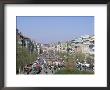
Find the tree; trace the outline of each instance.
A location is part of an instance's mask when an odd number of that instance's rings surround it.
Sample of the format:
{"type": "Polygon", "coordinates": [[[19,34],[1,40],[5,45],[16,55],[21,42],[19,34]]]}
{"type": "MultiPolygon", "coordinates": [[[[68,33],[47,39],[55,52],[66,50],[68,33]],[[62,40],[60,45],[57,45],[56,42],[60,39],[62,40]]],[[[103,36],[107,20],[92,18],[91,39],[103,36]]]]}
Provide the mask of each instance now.
{"type": "Polygon", "coordinates": [[[75,62],[78,58],[78,61],[83,62],[84,62],[85,58],[85,54],[80,52],[79,53],[75,53],[74,58],[75,62]]]}
{"type": "Polygon", "coordinates": [[[16,46],[17,51],[16,49],[16,71],[22,70],[20,71],[22,71],[24,66],[27,64],[29,64],[36,60],[37,56],[37,53],[36,52],[32,53],[30,53],[28,49],[24,47],[20,47],[20,46],[18,43],[16,46]]]}
{"type": "Polygon", "coordinates": [[[94,55],[87,55],[86,59],[87,63],[91,64],[94,63],[94,55]]]}

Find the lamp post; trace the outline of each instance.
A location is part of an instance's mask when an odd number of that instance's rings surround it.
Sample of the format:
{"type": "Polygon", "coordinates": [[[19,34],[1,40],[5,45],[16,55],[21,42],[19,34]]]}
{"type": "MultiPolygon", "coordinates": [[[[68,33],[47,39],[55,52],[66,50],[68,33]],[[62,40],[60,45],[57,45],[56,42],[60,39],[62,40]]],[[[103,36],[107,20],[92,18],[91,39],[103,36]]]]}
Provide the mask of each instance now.
{"type": "Polygon", "coordinates": [[[67,44],[67,63],[68,61],[68,54],[69,50],[68,45],[68,41],[67,44]]]}
{"type": "Polygon", "coordinates": [[[67,70],[69,67],[68,56],[69,52],[68,43],[67,41],[67,58],[66,56],[67,64],[67,70]]]}

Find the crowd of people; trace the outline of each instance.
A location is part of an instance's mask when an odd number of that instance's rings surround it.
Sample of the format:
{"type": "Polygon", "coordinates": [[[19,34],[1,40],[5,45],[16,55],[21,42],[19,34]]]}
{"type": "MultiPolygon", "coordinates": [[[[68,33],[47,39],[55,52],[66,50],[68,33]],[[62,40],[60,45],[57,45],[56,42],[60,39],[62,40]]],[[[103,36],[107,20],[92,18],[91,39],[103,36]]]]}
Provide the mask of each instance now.
{"type": "MultiPolygon", "coordinates": [[[[31,64],[27,64],[29,65],[24,66],[23,73],[26,74],[53,74],[59,70],[60,70],[65,68],[65,64],[64,60],[57,60],[51,61],[51,63],[43,59],[40,58],[38,59],[34,62],[31,64]]],[[[76,67],[81,71],[90,71],[94,72],[94,64],[89,64],[85,62],[81,63],[83,62],[77,61],[76,63],[76,67]]]]}
{"type": "Polygon", "coordinates": [[[59,70],[64,68],[65,66],[64,60],[55,60],[51,61],[51,63],[41,58],[38,58],[36,61],[31,64],[26,65],[23,70],[23,73],[26,74],[46,74],[50,73],[48,74],[52,73],[52,74],[59,70]]]}
{"type": "MultiPolygon", "coordinates": [[[[39,57],[32,63],[24,66],[23,70],[23,74],[53,74],[59,70],[64,69],[65,69],[66,63],[62,58],[58,57],[58,56],[51,53],[52,54],[43,54],[39,55],[39,57]],[[51,56],[48,56],[49,55],[51,56]]],[[[92,72],[90,71],[94,72],[94,66],[93,62],[92,64],[85,62],[80,62],[77,58],[76,63],[75,65],[78,70],[83,71],[89,71],[92,72]]]]}
{"type": "Polygon", "coordinates": [[[91,64],[86,62],[87,61],[83,62],[83,63],[77,60],[76,65],[77,68],[82,71],[90,71],[94,72],[94,64],[92,62],[91,64]]]}

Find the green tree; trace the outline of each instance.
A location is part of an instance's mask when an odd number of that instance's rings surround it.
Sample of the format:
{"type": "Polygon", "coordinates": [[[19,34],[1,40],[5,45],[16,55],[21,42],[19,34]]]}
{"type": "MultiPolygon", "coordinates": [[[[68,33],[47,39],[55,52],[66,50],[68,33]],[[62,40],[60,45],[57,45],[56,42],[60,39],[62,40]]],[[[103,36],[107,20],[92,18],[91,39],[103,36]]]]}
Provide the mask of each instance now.
{"type": "Polygon", "coordinates": [[[94,63],[94,55],[87,55],[86,58],[87,63],[91,64],[94,63]]]}
{"type": "Polygon", "coordinates": [[[30,54],[29,49],[25,48],[26,47],[21,46],[18,44],[17,43],[16,50],[17,48],[16,53],[16,71],[19,71],[19,68],[22,72],[24,66],[27,64],[29,64],[36,60],[37,56],[37,53],[35,52],[31,53],[30,54]]]}
{"type": "Polygon", "coordinates": [[[84,62],[85,58],[85,54],[80,52],[79,53],[75,53],[74,55],[74,59],[76,62],[77,58],[80,62],[84,62]]]}

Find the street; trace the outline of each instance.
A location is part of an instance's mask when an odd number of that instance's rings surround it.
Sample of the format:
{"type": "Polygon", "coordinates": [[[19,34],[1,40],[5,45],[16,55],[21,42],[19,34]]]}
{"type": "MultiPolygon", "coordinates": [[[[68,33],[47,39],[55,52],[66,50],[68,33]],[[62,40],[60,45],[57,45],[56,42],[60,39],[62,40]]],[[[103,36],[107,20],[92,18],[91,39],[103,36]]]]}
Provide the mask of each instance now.
{"type": "MultiPolygon", "coordinates": [[[[61,58],[60,57],[59,55],[51,51],[47,51],[49,52],[47,54],[46,52],[41,54],[37,57],[37,61],[36,59],[30,68],[31,68],[31,69],[28,74],[54,74],[59,71],[62,70],[66,69],[65,68],[65,66],[66,62],[61,58]]],[[[76,68],[80,71],[82,71],[95,72],[93,71],[93,67],[91,68],[88,66],[86,66],[90,64],[85,64],[78,62],[77,64],[76,62],[76,66],[75,64],[76,68]]],[[[26,75],[27,70],[26,72],[24,72],[26,75]]]]}
{"type": "Polygon", "coordinates": [[[64,69],[64,60],[62,60],[62,59],[58,57],[59,56],[54,53],[50,51],[48,53],[44,53],[40,54],[37,58],[37,61],[36,59],[32,66],[32,70],[28,73],[31,74],[56,74],[54,73],[61,69],[64,69]],[[34,69],[34,65],[38,65],[40,66],[36,69],[38,70],[34,69]],[[40,68],[42,69],[37,69],[40,68]]]}

